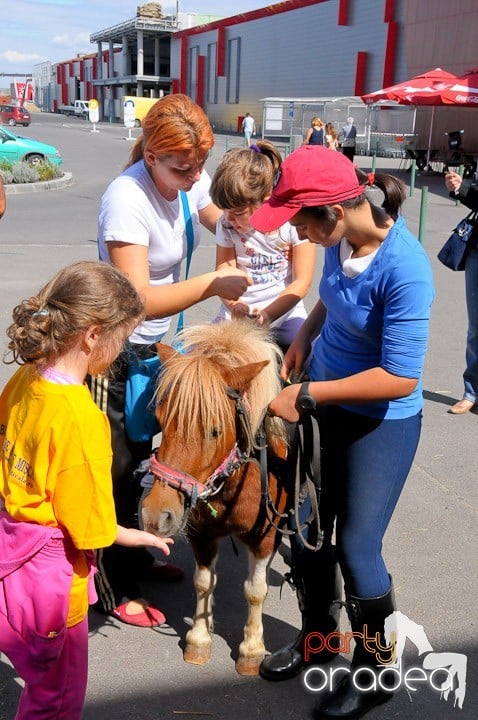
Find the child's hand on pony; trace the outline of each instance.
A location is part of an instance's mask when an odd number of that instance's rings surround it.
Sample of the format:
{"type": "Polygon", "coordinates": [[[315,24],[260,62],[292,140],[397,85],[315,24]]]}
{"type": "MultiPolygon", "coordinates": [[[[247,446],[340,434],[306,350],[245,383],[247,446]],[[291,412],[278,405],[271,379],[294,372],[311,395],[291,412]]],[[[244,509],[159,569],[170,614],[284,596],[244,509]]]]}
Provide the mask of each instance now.
{"type": "Polygon", "coordinates": [[[169,545],[175,544],[173,538],[162,538],[146,531],[132,528],[128,528],[118,525],[118,529],[116,543],[123,546],[134,547],[152,547],[160,550],[166,555],[170,555],[170,550],[169,545]]]}

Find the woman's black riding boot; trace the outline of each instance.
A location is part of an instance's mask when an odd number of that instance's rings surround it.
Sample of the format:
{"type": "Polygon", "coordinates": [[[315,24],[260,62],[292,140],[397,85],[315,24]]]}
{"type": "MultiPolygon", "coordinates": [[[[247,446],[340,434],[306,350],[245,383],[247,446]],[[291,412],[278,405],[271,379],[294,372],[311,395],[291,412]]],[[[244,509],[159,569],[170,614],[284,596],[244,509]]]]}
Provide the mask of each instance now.
{"type": "Polygon", "coordinates": [[[338,718],[345,719],[360,718],[374,707],[390,700],[394,692],[381,689],[381,685],[386,685],[386,674],[382,675],[380,684],[376,690],[362,691],[358,689],[353,679],[356,672],[360,687],[370,687],[374,680],[370,669],[376,674],[384,670],[393,658],[395,647],[390,647],[385,639],[384,626],[385,620],[396,609],[392,584],[390,590],[383,596],[365,599],[351,596],[347,596],[347,607],[353,632],[362,634],[368,638],[368,649],[359,638],[355,637],[356,645],[349,673],[342,678],[335,690],[320,703],[313,714],[316,720],[324,718],[338,718]],[[360,667],[367,668],[363,673],[357,673],[360,667]]]}
{"type": "Polygon", "coordinates": [[[325,648],[319,652],[314,652],[322,643],[320,639],[311,639],[310,646],[312,650],[307,660],[304,657],[304,644],[308,635],[314,632],[321,632],[325,639],[326,635],[337,630],[340,611],[340,602],[333,603],[340,600],[341,592],[340,575],[333,548],[325,548],[318,552],[304,550],[291,569],[291,582],[296,588],[302,619],[302,627],[295,641],[291,644],[265,657],[260,666],[260,675],[267,680],[277,681],[289,679],[299,674],[306,666],[325,663],[338,655],[325,648]]]}

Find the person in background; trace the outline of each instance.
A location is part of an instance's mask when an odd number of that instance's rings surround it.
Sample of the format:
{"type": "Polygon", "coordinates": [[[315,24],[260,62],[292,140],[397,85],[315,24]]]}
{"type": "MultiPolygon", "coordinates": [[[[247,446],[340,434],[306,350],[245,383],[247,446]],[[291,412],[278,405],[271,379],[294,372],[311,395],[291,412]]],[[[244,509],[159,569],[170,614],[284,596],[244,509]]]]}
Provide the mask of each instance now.
{"type": "MultiPolygon", "coordinates": [[[[117,361],[114,379],[100,376],[90,379],[94,400],[106,411],[111,424],[113,449],[113,490],[118,521],[131,527],[136,521],[141,488],[135,470],[151,452],[153,439],[136,443],[129,438],[125,426],[125,395],[128,363],[156,355],[155,343],[161,341],[169,328],[173,315],[199,302],[216,295],[233,301],[242,295],[250,282],[243,271],[230,267],[179,281],[182,262],[187,256],[187,214],[191,217],[193,250],[199,245],[202,225],[213,233],[221,211],[212,203],[209,193],[210,179],[204,167],[214,140],[212,130],[204,111],[184,94],[172,94],[164,97],[154,104],[143,121],[143,133],[133,146],[127,168],[108,187],[101,200],[98,223],[99,257],[125,273],[144,299],[146,319],[133,329],[126,348],[117,361]]],[[[179,567],[158,563],[146,550],[114,547],[98,552],[97,590],[99,598],[98,609],[127,624],[148,627],[165,623],[165,615],[141,596],[140,580],[174,580],[183,574],[179,567]]]]}
{"type": "Polygon", "coordinates": [[[328,148],[334,150],[338,150],[338,138],[337,133],[333,124],[331,123],[326,123],[325,128],[325,138],[324,145],[328,148]]]}
{"type": "Polygon", "coordinates": [[[324,145],[324,134],[325,125],[322,120],[318,117],[313,117],[311,120],[311,126],[308,130],[305,136],[303,145],[311,144],[309,145],[324,145]]]}
{"type": "Polygon", "coordinates": [[[338,141],[343,153],[349,160],[353,162],[356,146],[357,129],[353,123],[355,118],[349,116],[346,123],[342,128],[339,134],[338,141]]]}
{"type": "Polygon", "coordinates": [[[88,656],[88,602],[93,599],[94,549],[116,543],[131,547],[148,546],[169,554],[170,539],[117,525],[112,491],[110,430],[106,416],[96,407],[85,383],[86,374],[103,372],[114,360],[130,332],[144,313],[143,303],[135,289],[123,274],[103,262],[79,262],[58,272],[38,294],[16,306],[7,333],[13,360],[21,365],[0,394],[0,559],[15,571],[2,578],[0,613],[0,650],[6,653],[25,682],[15,720],[81,720],[87,682],[88,656]],[[37,548],[25,562],[25,549],[37,548]],[[21,620],[17,622],[17,609],[21,607],[21,620]]]}
{"type": "Polygon", "coordinates": [[[315,247],[306,240],[299,240],[296,231],[287,222],[272,233],[265,234],[255,231],[250,224],[249,217],[272,192],[274,179],[280,169],[282,158],[276,147],[267,141],[259,141],[248,149],[228,150],[217,169],[211,183],[211,196],[214,203],[223,210],[223,216],[218,220],[216,232],[216,269],[239,268],[248,274],[252,283],[238,300],[223,299],[218,319],[247,316],[259,324],[270,327],[277,342],[283,348],[287,348],[307,315],[303,300],[310,288],[314,269],[315,247]]]}
{"type": "MultiPolygon", "coordinates": [[[[464,386],[463,397],[448,410],[453,414],[466,414],[478,404],[478,227],[475,227],[472,235],[468,243],[468,250],[465,263],[465,281],[466,303],[468,322],[466,345],[466,367],[463,374],[464,386]]],[[[464,181],[457,172],[448,172],[445,176],[445,183],[452,196],[472,210],[478,210],[478,184],[475,178],[474,182],[464,181]]]]}
{"type": "MultiPolygon", "coordinates": [[[[420,437],[423,399],[421,381],[434,293],[429,259],[417,239],[410,233],[398,211],[406,197],[403,183],[388,174],[366,175],[341,154],[319,147],[301,146],[282,163],[280,178],[269,199],[250,217],[252,226],[267,233],[289,221],[297,230],[299,237],[323,246],[325,256],[318,301],[302,325],[285,356],[281,373],[283,379],[300,373],[311,353],[307,383],[287,385],[269,405],[269,413],[295,423],[303,412],[315,412],[320,430],[321,474],[320,520],[325,539],[318,553],[298,547],[292,559],[292,575],[302,577],[302,601],[303,627],[296,642],[263,659],[260,674],[270,680],[286,679],[304,668],[304,641],[310,632],[330,633],[336,623],[332,620],[333,566],[332,536],[335,528],[337,558],[344,581],[347,608],[356,642],[351,669],[318,704],[315,718],[356,718],[391,698],[392,692],[377,687],[362,693],[352,681],[354,669],[366,666],[369,679],[386,659],[378,660],[358,638],[367,634],[385,647],[384,621],[396,609],[392,581],[382,555],[383,538],[411,468],[420,437]],[[385,196],[381,208],[373,204],[365,193],[366,186],[375,184],[385,196]]],[[[311,653],[311,665],[332,659],[329,651],[311,653]]]]}
{"type": "Polygon", "coordinates": [[[245,146],[249,147],[251,143],[251,137],[256,134],[256,130],[255,121],[249,112],[247,112],[243,119],[242,124],[242,130],[244,134],[245,146]]]}

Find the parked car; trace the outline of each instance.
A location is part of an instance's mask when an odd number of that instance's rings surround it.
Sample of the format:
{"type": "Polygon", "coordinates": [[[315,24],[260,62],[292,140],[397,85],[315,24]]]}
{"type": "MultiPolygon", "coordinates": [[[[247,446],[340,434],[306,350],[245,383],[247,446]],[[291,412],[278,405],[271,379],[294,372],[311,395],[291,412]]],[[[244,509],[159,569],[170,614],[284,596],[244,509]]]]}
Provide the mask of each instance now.
{"type": "Polygon", "coordinates": [[[19,125],[26,127],[30,126],[31,118],[30,113],[23,107],[11,105],[0,105],[0,119],[3,124],[7,124],[12,126],[19,125]]]}
{"type": "Polygon", "coordinates": [[[25,161],[32,165],[38,165],[42,160],[47,160],[53,164],[60,166],[62,163],[62,157],[58,150],[53,146],[36,140],[19,136],[4,127],[0,127],[0,160],[6,160],[12,163],[19,161],[25,161]]]}

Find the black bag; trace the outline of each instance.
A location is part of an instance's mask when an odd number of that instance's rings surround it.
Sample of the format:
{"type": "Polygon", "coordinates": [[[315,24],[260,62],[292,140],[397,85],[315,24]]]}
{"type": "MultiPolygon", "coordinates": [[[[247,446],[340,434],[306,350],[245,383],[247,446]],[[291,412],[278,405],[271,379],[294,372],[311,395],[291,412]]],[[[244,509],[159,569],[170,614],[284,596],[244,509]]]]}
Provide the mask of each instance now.
{"type": "Polygon", "coordinates": [[[469,242],[475,230],[478,211],[472,211],[467,217],[460,221],[444,245],[439,252],[437,256],[441,263],[447,267],[455,271],[464,271],[466,262],[466,256],[470,246],[469,242]]]}

